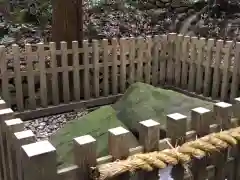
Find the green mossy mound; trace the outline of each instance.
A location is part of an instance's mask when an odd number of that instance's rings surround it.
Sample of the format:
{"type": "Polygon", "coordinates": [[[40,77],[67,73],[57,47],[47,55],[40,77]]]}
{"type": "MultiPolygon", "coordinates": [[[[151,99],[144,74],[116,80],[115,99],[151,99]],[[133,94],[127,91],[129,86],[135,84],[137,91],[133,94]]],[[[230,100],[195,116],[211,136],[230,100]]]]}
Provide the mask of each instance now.
{"type": "Polygon", "coordinates": [[[137,131],[137,127],[138,122],[149,119],[152,119],[161,123],[162,128],[164,129],[166,124],[166,115],[169,114],[178,112],[179,113],[186,115],[190,118],[190,110],[200,106],[211,109],[213,104],[210,102],[201,100],[197,98],[190,97],[175,91],[159,88],[154,87],[150,85],[142,83],[135,83],[129,87],[123,97],[117,102],[112,106],[116,110],[118,119],[122,121],[131,131],[137,131]]]}
{"type": "Polygon", "coordinates": [[[88,134],[96,138],[98,147],[97,152],[98,156],[103,156],[108,154],[108,129],[121,126],[131,131],[132,135],[130,147],[136,147],[139,143],[133,134],[136,134],[139,121],[150,119],[160,122],[162,128],[164,129],[166,124],[166,115],[172,113],[181,113],[189,117],[190,110],[200,106],[208,108],[212,108],[212,103],[195,98],[190,97],[174,91],[158,88],[142,83],[136,83],[131,85],[121,99],[111,106],[105,106],[98,109],[81,118],[75,120],[68,123],[62,128],[57,131],[50,139],[50,140],[57,149],[59,166],[64,167],[69,164],[73,164],[72,153],[71,151],[73,138],[88,134]]]}
{"type": "MultiPolygon", "coordinates": [[[[60,129],[54,134],[50,138],[50,142],[56,147],[58,156],[58,164],[60,167],[64,167],[68,165],[73,163],[73,156],[72,152],[73,142],[73,138],[88,134],[94,137],[97,141],[97,153],[98,157],[108,155],[108,129],[109,129],[121,126],[127,129],[123,123],[117,119],[115,110],[110,106],[104,106],[90,113],[85,116],[75,120],[68,122],[64,127],[60,129]]],[[[131,137],[129,147],[135,147],[139,145],[137,140],[133,134],[131,137]]]]}

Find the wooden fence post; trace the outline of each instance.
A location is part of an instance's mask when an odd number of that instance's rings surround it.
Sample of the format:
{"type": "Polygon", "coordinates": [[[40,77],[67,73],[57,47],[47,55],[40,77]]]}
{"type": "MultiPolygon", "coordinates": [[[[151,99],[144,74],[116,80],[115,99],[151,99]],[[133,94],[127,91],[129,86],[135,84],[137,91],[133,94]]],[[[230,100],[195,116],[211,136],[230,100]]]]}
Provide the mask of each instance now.
{"type": "MultiPolygon", "coordinates": [[[[155,151],[159,149],[160,130],[160,123],[157,122],[151,119],[143,121],[142,121],[138,124],[140,124],[139,131],[139,140],[141,144],[144,148],[144,152],[150,152],[155,151]]],[[[158,170],[154,170],[153,172],[145,173],[144,174],[144,179],[146,180],[148,179],[155,180],[159,179],[158,174],[158,170]]]]}
{"type": "Polygon", "coordinates": [[[56,150],[49,141],[42,141],[34,143],[25,145],[22,146],[23,153],[22,155],[23,171],[24,171],[23,176],[24,174],[23,180],[52,180],[57,179],[57,167],[56,154],[56,150]]]}
{"type": "Polygon", "coordinates": [[[14,180],[23,180],[23,174],[22,159],[22,155],[21,146],[24,145],[35,142],[36,141],[36,137],[35,136],[31,130],[27,130],[25,131],[21,131],[14,133],[13,139],[13,143],[15,147],[16,153],[15,151],[16,161],[16,169],[14,169],[14,180]]]}
{"type": "Polygon", "coordinates": [[[0,100],[0,109],[4,109],[8,107],[7,106],[4,100],[0,100]]]}
{"type": "MultiPolygon", "coordinates": [[[[191,126],[193,130],[195,130],[199,138],[200,137],[201,137],[208,134],[210,131],[210,125],[213,118],[212,112],[208,109],[201,107],[193,109],[192,108],[191,115],[191,126]]],[[[204,180],[209,177],[207,177],[207,172],[206,168],[207,166],[207,162],[208,158],[206,157],[205,157],[201,159],[197,159],[197,158],[193,160],[193,166],[192,168],[194,179],[199,180],[204,180]]]]}
{"type": "Polygon", "coordinates": [[[220,124],[221,125],[221,129],[223,129],[223,130],[231,128],[231,123],[232,109],[232,105],[224,102],[220,102],[215,104],[214,103],[214,107],[213,111],[214,109],[215,120],[216,124],[220,124]]]}
{"type": "MultiPolygon", "coordinates": [[[[179,113],[175,113],[167,115],[167,120],[166,124],[167,132],[167,137],[171,138],[171,144],[175,147],[176,143],[178,145],[180,145],[185,142],[185,138],[187,125],[187,117],[179,113]]],[[[172,174],[174,180],[183,180],[184,176],[184,167],[180,164],[173,167],[172,174]]]]}
{"type": "Polygon", "coordinates": [[[240,98],[235,98],[234,101],[233,111],[233,115],[236,119],[237,117],[239,122],[240,120],[240,98]]]}
{"type": "Polygon", "coordinates": [[[210,125],[213,124],[213,113],[208,109],[201,107],[197,107],[199,108],[192,109],[191,114],[191,126],[193,130],[195,130],[198,136],[201,137],[208,134],[210,130],[210,125]]]}
{"type": "MultiPolygon", "coordinates": [[[[224,130],[231,128],[231,121],[232,109],[232,105],[224,102],[220,102],[215,104],[214,105],[214,109],[213,109],[215,117],[215,122],[218,124],[220,124],[221,129],[224,130]]],[[[228,149],[225,150],[223,150],[220,154],[219,152],[217,158],[215,158],[215,168],[216,166],[215,179],[218,180],[225,180],[226,172],[225,174],[226,162],[228,158],[228,149]]]]}
{"type": "Polygon", "coordinates": [[[179,113],[175,113],[167,115],[167,120],[166,124],[167,130],[167,137],[170,138],[171,138],[171,144],[173,144],[173,146],[178,145],[180,145],[185,142],[185,134],[187,130],[187,118],[186,116],[179,113]]]}
{"type": "MultiPolygon", "coordinates": [[[[122,127],[118,127],[110,129],[109,130],[109,144],[108,142],[109,148],[109,154],[112,155],[112,156],[114,160],[119,159],[123,159],[128,157],[129,153],[130,146],[129,145],[129,139],[131,135],[131,134],[129,131],[122,127]]],[[[117,177],[115,178],[117,179],[121,179],[128,180],[129,178],[129,174],[127,173],[125,173],[117,177]]]]}
{"type": "Polygon", "coordinates": [[[4,180],[8,180],[7,177],[8,168],[7,161],[7,150],[5,149],[6,147],[6,135],[5,135],[3,127],[4,121],[10,119],[12,116],[13,118],[13,113],[12,109],[8,108],[4,109],[1,109],[0,112],[0,144],[1,154],[0,159],[1,164],[0,166],[2,170],[1,173],[2,176],[0,177],[4,180]]]}
{"type": "MultiPolygon", "coordinates": [[[[238,143],[236,150],[235,162],[234,166],[235,166],[234,170],[235,172],[234,176],[234,180],[236,180],[240,179],[240,154],[239,156],[240,152],[240,146],[238,143]]],[[[235,98],[235,103],[233,107],[233,113],[235,118],[237,118],[238,126],[240,123],[240,98],[235,98]]],[[[239,144],[239,141],[238,142],[239,144]]]]}
{"type": "Polygon", "coordinates": [[[96,141],[93,137],[89,135],[85,135],[85,136],[78,137],[73,140],[73,142],[74,148],[73,146],[74,158],[75,164],[78,165],[79,169],[78,173],[78,177],[80,177],[85,180],[90,180],[89,173],[90,167],[95,166],[96,164],[96,141]]]}
{"type": "Polygon", "coordinates": [[[8,174],[9,172],[8,178],[11,180],[15,180],[14,177],[15,172],[16,158],[16,154],[13,139],[13,133],[21,131],[24,129],[24,125],[21,119],[17,118],[17,119],[6,120],[4,123],[3,129],[6,131],[2,133],[5,133],[6,137],[6,148],[7,152],[8,170],[8,174]]]}

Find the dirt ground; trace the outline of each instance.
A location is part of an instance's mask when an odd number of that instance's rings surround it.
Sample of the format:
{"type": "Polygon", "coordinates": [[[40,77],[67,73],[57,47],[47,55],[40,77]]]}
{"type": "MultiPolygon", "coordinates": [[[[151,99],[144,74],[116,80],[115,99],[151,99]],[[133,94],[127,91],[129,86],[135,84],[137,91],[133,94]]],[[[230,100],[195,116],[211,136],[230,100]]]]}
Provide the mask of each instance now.
{"type": "MultiPolygon", "coordinates": [[[[240,10],[239,6],[233,3],[227,6],[227,8],[219,11],[218,16],[209,16],[209,8],[205,2],[191,3],[182,1],[168,0],[131,1],[120,6],[115,4],[107,5],[101,4],[101,5],[89,8],[89,2],[85,1],[84,12],[84,37],[90,39],[95,38],[99,39],[104,38],[137,36],[143,36],[167,33],[172,32],[180,33],[185,35],[198,36],[209,38],[218,38],[235,40],[240,41],[240,32],[239,28],[240,22],[240,10]]],[[[26,43],[36,43],[42,41],[49,41],[51,38],[51,26],[49,25],[44,28],[37,25],[26,23],[19,24],[7,23],[3,20],[0,24],[0,44],[9,45],[16,43],[22,46],[26,43]]]]}

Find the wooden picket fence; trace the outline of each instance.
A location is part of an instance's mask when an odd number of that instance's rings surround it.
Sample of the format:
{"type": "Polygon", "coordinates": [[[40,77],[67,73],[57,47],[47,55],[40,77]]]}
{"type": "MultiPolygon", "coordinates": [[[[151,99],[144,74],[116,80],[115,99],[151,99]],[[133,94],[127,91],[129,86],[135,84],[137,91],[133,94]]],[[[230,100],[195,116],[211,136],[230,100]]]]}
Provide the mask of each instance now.
{"type": "MultiPolygon", "coordinates": [[[[92,136],[88,135],[74,138],[73,141],[74,164],[63,169],[57,169],[57,156],[55,147],[47,140],[37,142],[32,130],[24,130],[24,124],[22,120],[14,117],[14,113],[6,104],[2,99],[0,103],[0,179],[5,180],[90,180],[90,171],[91,167],[105,163],[111,162],[117,159],[121,159],[133,154],[158,150],[162,150],[168,148],[172,148],[169,143],[175,144],[175,142],[182,143],[186,141],[194,140],[209,133],[227,129],[239,126],[240,114],[240,98],[236,98],[233,104],[220,102],[213,105],[213,111],[202,107],[196,108],[191,110],[191,120],[187,122],[187,117],[178,113],[171,114],[166,116],[167,120],[166,127],[166,138],[160,140],[160,124],[150,119],[139,123],[139,141],[141,145],[135,148],[129,149],[128,144],[130,132],[122,127],[116,127],[109,130],[109,155],[104,157],[96,157],[97,142],[92,136]]],[[[184,172],[184,168],[179,165],[175,166],[173,172],[173,176],[175,180],[192,179],[207,180],[205,179],[216,180],[222,180],[226,178],[232,180],[236,180],[240,178],[239,167],[240,160],[239,143],[235,146],[231,146],[228,151],[218,152],[220,153],[209,154],[207,161],[197,161],[193,160],[189,167],[189,172],[184,172]]],[[[137,172],[130,178],[141,179],[158,179],[156,172],[145,172],[145,176],[142,172],[137,172]]],[[[119,179],[129,179],[129,176],[125,175],[119,179]]]]}
{"type": "Polygon", "coordinates": [[[11,53],[6,53],[6,47],[0,46],[0,54],[1,71],[0,73],[2,97],[14,111],[31,113],[30,117],[58,113],[72,109],[86,106],[88,107],[113,103],[126,89],[131,84],[137,81],[159,86],[169,85],[214,99],[218,99],[229,102],[239,95],[239,62],[240,42],[227,41],[184,36],[179,34],[171,33],[166,35],[159,35],[152,37],[125,38],[106,40],[84,40],[80,49],[77,41],[72,42],[71,48],[68,48],[66,42],[61,42],[60,49],[56,49],[56,45],[53,41],[46,45],[42,43],[35,45],[26,44],[23,50],[16,45],[12,46],[11,53]]]}

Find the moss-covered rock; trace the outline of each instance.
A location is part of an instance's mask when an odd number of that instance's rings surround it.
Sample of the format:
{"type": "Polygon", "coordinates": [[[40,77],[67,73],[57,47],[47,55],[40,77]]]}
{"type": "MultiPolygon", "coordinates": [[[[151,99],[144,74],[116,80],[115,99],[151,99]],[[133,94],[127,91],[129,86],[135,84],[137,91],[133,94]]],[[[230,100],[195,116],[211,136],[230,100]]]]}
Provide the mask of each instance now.
{"type": "Polygon", "coordinates": [[[181,113],[189,117],[190,110],[200,106],[208,108],[212,108],[212,103],[190,97],[174,91],[153,87],[153,86],[141,83],[136,83],[131,85],[121,99],[111,106],[105,106],[98,109],[81,118],[71,121],[53,135],[50,140],[57,149],[57,151],[59,158],[59,165],[64,166],[72,162],[72,139],[79,136],[89,134],[96,138],[98,147],[97,152],[99,156],[108,155],[108,129],[121,126],[133,132],[132,136],[130,147],[136,147],[138,144],[137,140],[133,135],[137,132],[138,122],[149,119],[155,120],[161,123],[161,127],[165,129],[166,115],[170,113],[181,113]]]}
{"type": "MultiPolygon", "coordinates": [[[[97,141],[97,153],[98,157],[108,155],[108,129],[109,129],[121,126],[127,129],[123,123],[117,119],[115,110],[110,106],[104,106],[90,113],[85,116],[75,120],[69,122],[62,128],[50,137],[50,142],[56,147],[58,156],[58,163],[59,167],[65,167],[65,166],[73,163],[73,156],[72,152],[73,142],[73,138],[78,137],[84,135],[92,135],[97,141]]],[[[134,147],[138,146],[138,141],[133,134],[129,140],[129,147],[134,147]]]]}
{"type": "Polygon", "coordinates": [[[194,108],[202,106],[203,107],[211,109],[213,104],[210,102],[201,100],[197,98],[190,97],[178,92],[170,90],[159,88],[154,87],[150,85],[142,83],[135,83],[129,87],[122,98],[113,105],[113,108],[116,110],[118,119],[122,121],[131,131],[137,131],[137,126],[138,122],[148,119],[152,119],[156,121],[160,122],[162,128],[165,128],[166,122],[166,115],[173,113],[181,113],[190,117],[190,110],[194,108]]]}

